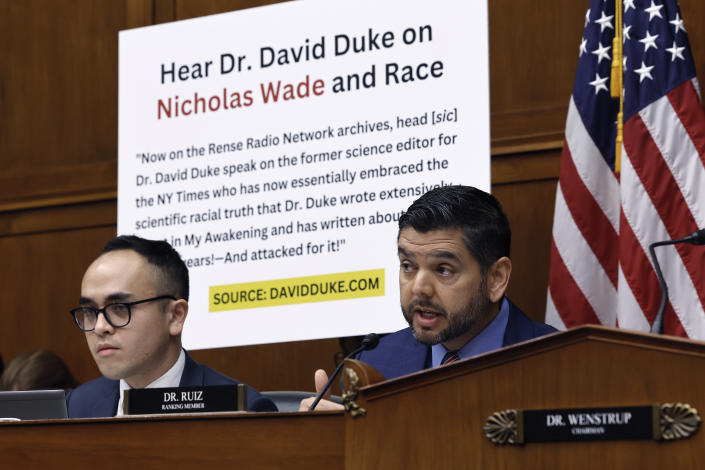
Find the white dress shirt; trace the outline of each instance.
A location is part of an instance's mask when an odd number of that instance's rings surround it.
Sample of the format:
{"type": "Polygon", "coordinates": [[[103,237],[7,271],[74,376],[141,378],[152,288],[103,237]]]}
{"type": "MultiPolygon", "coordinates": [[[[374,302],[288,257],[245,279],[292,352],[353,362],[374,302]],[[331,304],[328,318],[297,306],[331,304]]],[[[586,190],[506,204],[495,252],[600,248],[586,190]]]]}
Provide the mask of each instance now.
{"type": "MultiPolygon", "coordinates": [[[[166,373],[145,387],[146,388],[179,387],[179,386],[185,365],[185,353],[183,349],[181,349],[179,357],[175,363],[166,373]]],[[[116,415],[114,416],[123,416],[124,391],[133,388],[122,378],[119,385],[119,400],[116,415]]]]}

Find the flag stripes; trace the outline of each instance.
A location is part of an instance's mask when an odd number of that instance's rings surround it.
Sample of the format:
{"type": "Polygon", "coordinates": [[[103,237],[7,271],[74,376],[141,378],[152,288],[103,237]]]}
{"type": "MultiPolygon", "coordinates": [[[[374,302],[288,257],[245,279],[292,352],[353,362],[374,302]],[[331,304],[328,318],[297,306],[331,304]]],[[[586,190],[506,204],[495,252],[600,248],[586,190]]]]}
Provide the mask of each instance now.
{"type": "MultiPolygon", "coordinates": [[[[600,322],[589,302],[575,282],[562,259],[554,243],[551,250],[551,268],[550,275],[552,281],[559,280],[563,281],[569,279],[574,282],[566,282],[562,289],[549,292],[549,298],[552,303],[556,312],[571,310],[576,314],[560,319],[565,328],[587,323],[599,324],[600,322]]],[[[550,319],[547,314],[547,322],[556,325],[550,319]]]]}
{"type": "MultiPolygon", "coordinates": [[[[614,231],[618,232],[619,208],[619,184],[611,169],[603,159],[600,151],[593,141],[583,124],[578,110],[573,99],[571,97],[566,127],[566,145],[569,150],[571,159],[581,179],[590,192],[591,196],[596,202],[613,227],[614,231]]],[[[562,167],[565,159],[560,162],[562,167]]]]}
{"type": "MultiPolygon", "coordinates": [[[[617,287],[617,265],[616,261],[618,237],[617,233],[583,182],[576,170],[573,159],[569,155],[565,155],[563,160],[565,164],[561,166],[559,179],[561,192],[566,204],[570,208],[571,216],[594,254],[614,286],[617,287]],[[600,243],[600,235],[612,241],[605,243],[600,243]]],[[[569,153],[569,149],[565,146],[564,153],[569,153]]]]}
{"type": "MultiPolygon", "coordinates": [[[[705,228],[705,117],[685,31],[672,25],[680,16],[675,0],[633,0],[623,15],[624,26],[629,33],[624,39],[624,128],[620,173],[616,175],[614,145],[618,107],[609,95],[610,63],[600,60],[604,44],[611,44],[614,33],[614,2],[592,0],[587,15],[577,72],[566,121],[566,135],[556,196],[546,320],[560,329],[586,323],[598,323],[648,331],[661,302],[661,293],[648,248],[653,242],[683,237],[700,228],[705,228]],[[661,15],[650,14],[657,8],[661,15]]],[[[691,245],[658,247],[660,265],[669,287],[669,297],[664,316],[665,333],[705,339],[705,248],[691,245]]]]}
{"type": "Polygon", "coordinates": [[[694,79],[676,88],[667,95],[678,118],[684,127],[689,137],[690,142],[699,158],[701,164],[705,166],[705,121],[702,108],[697,106],[692,106],[692,103],[700,103],[700,98],[697,80],[694,79]]]}

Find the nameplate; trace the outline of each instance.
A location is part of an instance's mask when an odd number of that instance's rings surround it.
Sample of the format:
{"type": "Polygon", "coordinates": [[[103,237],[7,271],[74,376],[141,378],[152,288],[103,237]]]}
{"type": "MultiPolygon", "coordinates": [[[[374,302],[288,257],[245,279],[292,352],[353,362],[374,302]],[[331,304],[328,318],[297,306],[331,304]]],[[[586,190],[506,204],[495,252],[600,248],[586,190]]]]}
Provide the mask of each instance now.
{"type": "Polygon", "coordinates": [[[244,384],[236,385],[205,386],[197,387],[183,387],[132,389],[125,391],[123,408],[126,415],[208,412],[239,411],[246,411],[247,400],[246,396],[247,390],[244,384]]]}
{"type": "Polygon", "coordinates": [[[687,404],[679,403],[669,403],[646,406],[528,410],[511,409],[497,412],[489,417],[483,429],[487,438],[495,444],[521,444],[539,442],[595,441],[620,440],[671,440],[687,438],[696,433],[700,424],[700,418],[696,409],[687,404]]]}

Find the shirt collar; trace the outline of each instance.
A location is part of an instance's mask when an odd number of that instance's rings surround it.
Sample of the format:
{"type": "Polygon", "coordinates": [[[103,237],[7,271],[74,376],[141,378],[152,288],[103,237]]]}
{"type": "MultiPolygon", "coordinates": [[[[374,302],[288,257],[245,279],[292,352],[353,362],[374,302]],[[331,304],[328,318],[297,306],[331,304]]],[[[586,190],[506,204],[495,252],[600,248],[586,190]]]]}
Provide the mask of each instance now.
{"type": "MultiPolygon", "coordinates": [[[[167,372],[145,387],[146,388],[178,387],[182,376],[185,365],[185,353],[183,349],[181,349],[178,359],[174,364],[167,372]]],[[[120,416],[124,415],[123,409],[124,395],[124,391],[133,388],[123,379],[121,379],[119,385],[119,392],[120,396],[117,409],[116,416],[120,416]]]]}
{"type": "MultiPolygon", "coordinates": [[[[503,345],[505,331],[508,323],[509,311],[509,303],[505,296],[502,301],[499,313],[496,316],[485,328],[461,348],[458,352],[460,359],[471,357],[495,350],[501,348],[503,345]]],[[[431,346],[432,358],[432,367],[436,367],[440,365],[442,359],[448,350],[440,343],[431,346]]]]}

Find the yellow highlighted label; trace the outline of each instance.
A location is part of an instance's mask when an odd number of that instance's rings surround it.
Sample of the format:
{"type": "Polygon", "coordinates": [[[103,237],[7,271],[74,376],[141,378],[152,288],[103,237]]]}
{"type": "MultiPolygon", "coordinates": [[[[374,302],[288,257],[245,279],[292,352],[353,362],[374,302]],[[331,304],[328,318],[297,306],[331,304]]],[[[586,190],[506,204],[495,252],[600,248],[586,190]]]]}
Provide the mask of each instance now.
{"type": "Polygon", "coordinates": [[[273,280],[215,286],[209,287],[209,311],[212,312],[316,302],[380,296],[385,296],[385,282],[384,269],[368,270],[273,280]]]}

